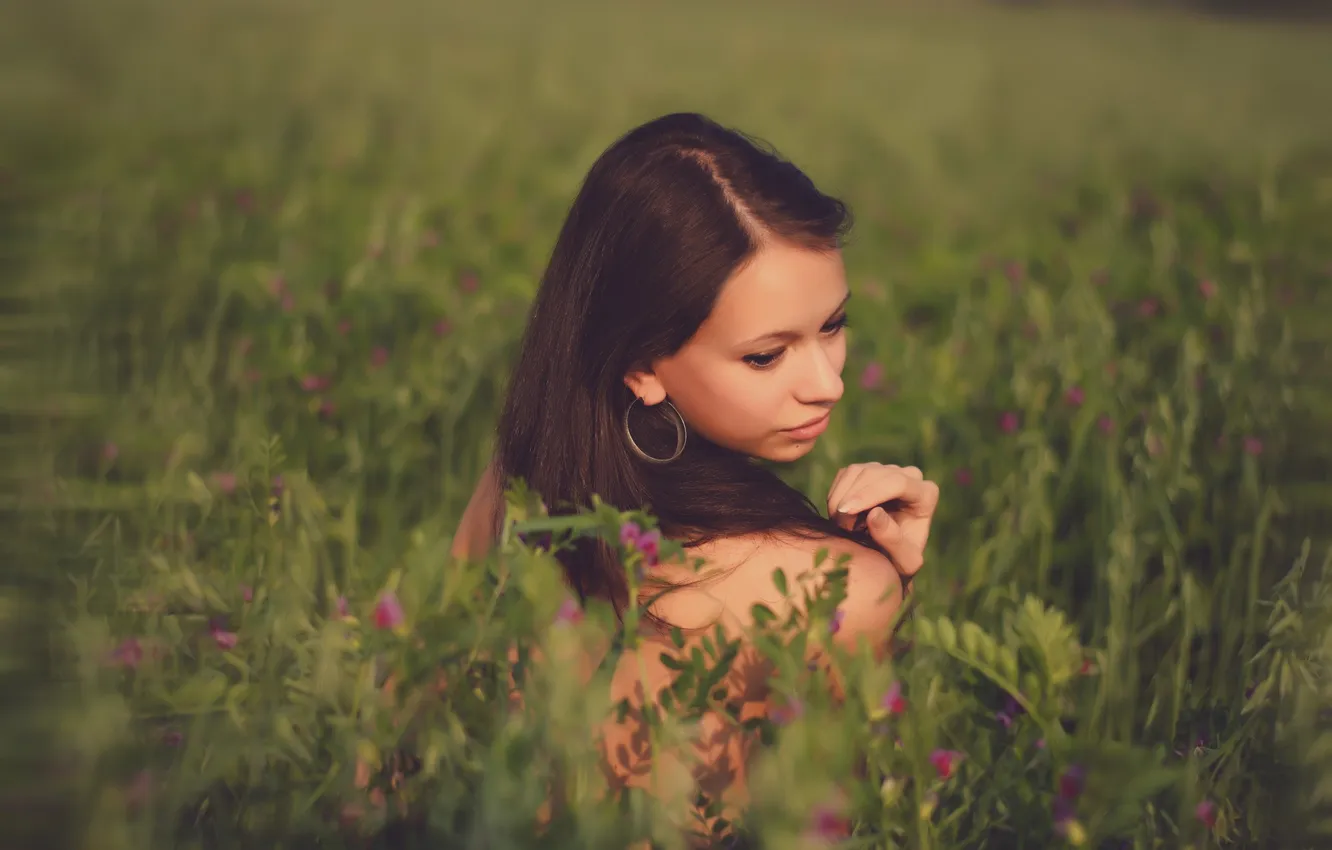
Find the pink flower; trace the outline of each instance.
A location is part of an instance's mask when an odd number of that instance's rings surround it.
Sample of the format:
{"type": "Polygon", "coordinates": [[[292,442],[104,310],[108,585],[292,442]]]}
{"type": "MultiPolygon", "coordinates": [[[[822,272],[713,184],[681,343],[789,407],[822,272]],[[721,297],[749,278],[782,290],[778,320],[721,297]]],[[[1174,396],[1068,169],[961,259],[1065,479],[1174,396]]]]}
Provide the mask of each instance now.
{"type": "Polygon", "coordinates": [[[446,319],[440,319],[435,324],[433,329],[436,336],[441,337],[448,335],[452,330],[452,324],[446,319]]]}
{"type": "Polygon", "coordinates": [[[380,596],[374,610],[374,621],[376,628],[383,630],[396,629],[402,627],[405,619],[404,613],[396,594],[391,591],[387,591],[380,596]]]}
{"type": "Polygon", "coordinates": [[[1004,266],[1004,273],[1009,282],[1015,287],[1023,282],[1026,276],[1026,270],[1024,265],[1019,261],[1014,260],[1007,262],[1004,266]]]}
{"type": "Polygon", "coordinates": [[[460,281],[460,285],[463,292],[472,293],[476,291],[479,287],[479,279],[475,273],[470,271],[463,274],[460,281]]]}
{"type": "Polygon", "coordinates": [[[872,390],[880,386],[885,375],[885,369],[879,362],[870,362],[864,368],[860,376],[859,383],[862,388],[866,390],[872,390]]]}
{"type": "Polygon", "coordinates": [[[583,619],[584,613],[578,602],[571,598],[567,598],[561,605],[556,614],[556,623],[565,624],[577,624],[583,619]]]}
{"type": "Polygon", "coordinates": [[[349,612],[349,607],[347,599],[345,596],[339,596],[336,602],[336,613],[339,618],[344,618],[348,616],[349,612]]]}
{"type": "Polygon", "coordinates": [[[1211,279],[1205,279],[1199,282],[1198,287],[1200,293],[1204,299],[1211,299],[1218,293],[1218,287],[1211,279]]]}
{"type": "Polygon", "coordinates": [[[220,471],[212,473],[211,478],[212,482],[216,488],[224,494],[230,495],[235,491],[237,484],[237,478],[235,473],[230,472],[220,471]]]}
{"type": "Polygon", "coordinates": [[[1085,402],[1085,391],[1079,386],[1073,386],[1068,389],[1065,394],[1065,399],[1068,404],[1073,407],[1079,407],[1085,402]]]}
{"type": "Polygon", "coordinates": [[[907,709],[907,702],[902,694],[901,682],[894,681],[887,690],[881,700],[881,706],[892,715],[902,715],[907,709]]]}
{"type": "Polygon", "coordinates": [[[238,641],[238,635],[234,632],[215,627],[210,630],[210,634],[217,646],[223,650],[229,650],[235,647],[238,641]]]}
{"type": "Polygon", "coordinates": [[[389,359],[389,353],[386,347],[378,346],[371,351],[371,367],[375,369],[381,368],[386,365],[389,359]]]}
{"type": "Polygon", "coordinates": [[[1088,658],[1083,660],[1078,671],[1080,675],[1094,675],[1097,671],[1094,663],[1092,659],[1088,658]]]}
{"type": "Polygon", "coordinates": [[[850,820],[844,815],[844,806],[821,804],[813,808],[810,816],[809,833],[814,839],[824,841],[835,841],[848,835],[851,830],[850,820]]]}
{"type": "Polygon", "coordinates": [[[1103,435],[1109,436],[1114,430],[1114,420],[1108,415],[1102,415],[1098,420],[1097,426],[1103,435]]]}
{"type": "Polygon", "coordinates": [[[1217,817],[1216,806],[1211,800],[1203,800],[1196,805],[1194,812],[1196,819],[1202,823],[1210,830],[1215,828],[1217,817]]]}
{"type": "Polygon", "coordinates": [[[251,586],[243,584],[240,587],[243,600],[248,603],[253,601],[253,590],[251,586]]]}
{"type": "Polygon", "coordinates": [[[110,665],[134,669],[141,663],[144,654],[142,646],[137,638],[131,637],[122,641],[109,655],[107,661],[110,665]]]}
{"type": "Polygon", "coordinates": [[[1079,798],[1083,791],[1085,783],[1085,771],[1081,766],[1073,765],[1060,776],[1058,793],[1060,798],[1071,801],[1079,798]]]}
{"type": "Polygon", "coordinates": [[[1146,298],[1139,302],[1138,311],[1139,316],[1146,318],[1154,317],[1159,311],[1160,305],[1158,300],[1154,298],[1146,298]]]}
{"type": "Polygon", "coordinates": [[[319,415],[324,418],[330,417],[337,411],[336,403],[329,399],[325,399],[321,401],[319,408],[319,415]]]}
{"type": "Polygon", "coordinates": [[[1251,456],[1258,456],[1262,454],[1264,449],[1264,445],[1260,438],[1250,436],[1246,436],[1243,440],[1243,449],[1245,453],[1251,456]]]}
{"type": "Polygon", "coordinates": [[[964,758],[964,754],[957,751],[934,749],[929,758],[938,775],[942,779],[948,779],[953,774],[958,763],[964,758]]]}
{"type": "Polygon", "coordinates": [[[770,715],[770,719],[776,724],[781,725],[786,725],[802,717],[804,713],[804,704],[797,699],[792,699],[788,704],[773,709],[770,715]]]}
{"type": "Polygon", "coordinates": [[[1005,433],[1013,433],[1018,430],[1020,422],[1019,415],[1011,410],[1002,414],[999,425],[1001,430],[1005,433]]]}
{"type": "Polygon", "coordinates": [[[829,629],[830,634],[837,634],[840,630],[845,614],[844,610],[836,609],[830,618],[829,629]]]}
{"type": "Polygon", "coordinates": [[[630,550],[642,553],[644,560],[644,567],[652,567],[658,564],[661,534],[658,530],[643,532],[636,523],[626,521],[620,529],[620,539],[621,545],[630,550]]]}
{"type": "Polygon", "coordinates": [[[954,474],[955,480],[959,485],[964,487],[969,486],[973,483],[973,476],[972,471],[968,468],[963,467],[958,469],[954,474]]]}
{"type": "Polygon", "coordinates": [[[308,392],[318,392],[326,389],[330,386],[331,382],[327,376],[312,374],[308,374],[302,378],[301,384],[302,388],[308,392]]]}

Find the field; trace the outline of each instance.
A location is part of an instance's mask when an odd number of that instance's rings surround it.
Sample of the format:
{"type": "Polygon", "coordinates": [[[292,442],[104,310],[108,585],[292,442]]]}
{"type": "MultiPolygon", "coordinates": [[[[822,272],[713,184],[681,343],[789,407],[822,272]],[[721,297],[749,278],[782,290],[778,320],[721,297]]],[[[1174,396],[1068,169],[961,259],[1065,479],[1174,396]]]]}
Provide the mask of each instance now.
{"type": "MultiPolygon", "coordinates": [[[[944,488],[908,652],[885,671],[856,656],[840,659],[849,705],[819,698],[820,676],[785,668],[778,688],[807,709],[772,738],[746,837],[766,848],[845,838],[845,847],[1303,847],[1329,831],[1331,751],[1315,722],[1330,698],[1332,578],[1329,319],[1332,315],[1332,109],[1332,30],[1136,12],[852,0],[653,4],[306,0],[51,2],[0,11],[0,184],[9,284],[1,323],[16,341],[0,371],[15,581],[3,602],[8,647],[32,647],[55,673],[36,685],[16,663],[6,675],[35,698],[5,720],[23,744],[30,839],[58,830],[85,848],[299,846],[324,829],[391,842],[429,831],[438,846],[617,847],[664,830],[648,803],[614,809],[587,789],[589,718],[608,708],[552,671],[534,671],[528,707],[507,722],[492,709],[507,668],[479,663],[516,641],[545,646],[611,626],[602,612],[559,623],[560,590],[548,558],[511,540],[507,563],[458,568],[447,560],[449,539],[487,456],[508,360],[562,216],[592,160],[622,131],[666,111],[699,111],[765,139],[852,206],[858,224],[845,256],[854,293],[847,401],[816,453],[787,474],[819,502],[839,467],[863,460],[918,464],[944,488]],[[362,787],[355,763],[382,763],[405,748],[420,768],[379,792],[362,787]],[[549,782],[569,784],[568,810],[539,841],[533,819],[549,782]],[[428,699],[437,669],[476,686],[428,699]],[[894,680],[907,696],[901,715],[877,696],[894,680]],[[404,609],[398,629],[383,626],[388,592],[404,609]],[[390,671],[398,685],[391,707],[377,695],[390,671]]],[[[658,733],[679,735],[709,703],[701,655],[674,713],[658,733]]],[[[825,626],[818,619],[771,626],[774,659],[825,626]]],[[[613,534],[624,517],[610,511],[581,527],[613,534]]]]}

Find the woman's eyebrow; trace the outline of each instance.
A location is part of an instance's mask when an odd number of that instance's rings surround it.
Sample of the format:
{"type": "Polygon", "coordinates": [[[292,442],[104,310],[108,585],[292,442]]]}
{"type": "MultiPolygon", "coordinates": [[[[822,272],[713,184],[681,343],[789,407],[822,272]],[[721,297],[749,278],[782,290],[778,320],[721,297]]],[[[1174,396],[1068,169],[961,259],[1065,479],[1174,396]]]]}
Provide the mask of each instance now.
{"type": "MultiPolygon", "coordinates": [[[[764,334],[741,343],[738,347],[745,348],[752,347],[764,342],[773,341],[789,342],[798,339],[801,335],[800,331],[788,330],[781,330],[764,334]]],[[[836,308],[829,314],[829,321],[845,308],[852,294],[848,292],[836,308]]]]}

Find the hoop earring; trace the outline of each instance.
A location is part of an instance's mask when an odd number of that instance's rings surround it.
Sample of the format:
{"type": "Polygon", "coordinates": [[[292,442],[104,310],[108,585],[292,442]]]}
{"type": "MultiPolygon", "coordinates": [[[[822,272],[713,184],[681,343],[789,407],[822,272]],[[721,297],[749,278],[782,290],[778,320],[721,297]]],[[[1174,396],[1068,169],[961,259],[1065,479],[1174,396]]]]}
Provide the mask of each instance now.
{"type": "Polygon", "coordinates": [[[623,429],[630,447],[637,456],[648,463],[659,464],[665,464],[676,460],[681,456],[686,446],[688,431],[682,415],[668,399],[662,402],[674,414],[673,421],[677,435],[677,444],[674,453],[668,458],[658,458],[648,455],[635,441],[630,430],[629,421],[629,416],[635,404],[641,403],[641,399],[636,396],[626,409],[623,418],[623,429]]]}

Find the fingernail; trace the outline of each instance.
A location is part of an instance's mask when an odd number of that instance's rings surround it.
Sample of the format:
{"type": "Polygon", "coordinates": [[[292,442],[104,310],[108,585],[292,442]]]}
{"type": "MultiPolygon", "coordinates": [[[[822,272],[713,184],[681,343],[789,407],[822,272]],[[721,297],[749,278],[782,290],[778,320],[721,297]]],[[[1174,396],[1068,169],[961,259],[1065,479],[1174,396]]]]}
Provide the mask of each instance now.
{"type": "Polygon", "coordinates": [[[836,512],[842,514],[846,514],[850,512],[847,510],[849,503],[842,503],[836,508],[836,512]]]}

